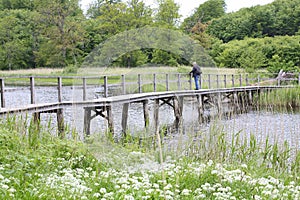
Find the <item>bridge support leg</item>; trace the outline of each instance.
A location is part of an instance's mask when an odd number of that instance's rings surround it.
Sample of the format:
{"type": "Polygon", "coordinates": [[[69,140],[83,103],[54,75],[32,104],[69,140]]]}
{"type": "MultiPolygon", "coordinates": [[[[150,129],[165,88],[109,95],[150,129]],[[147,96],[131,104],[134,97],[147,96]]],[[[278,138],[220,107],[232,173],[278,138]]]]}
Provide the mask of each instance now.
{"type": "Polygon", "coordinates": [[[252,91],[248,91],[248,101],[250,106],[253,105],[252,91]]]}
{"type": "Polygon", "coordinates": [[[63,109],[57,109],[56,113],[57,117],[57,119],[58,133],[59,137],[63,138],[65,137],[64,130],[65,126],[64,128],[64,122],[63,109]]]}
{"type": "Polygon", "coordinates": [[[174,124],[176,129],[179,130],[177,129],[181,128],[183,121],[182,117],[183,105],[183,97],[176,97],[173,99],[174,111],[175,119],[174,124]]]}
{"type": "Polygon", "coordinates": [[[143,107],[144,121],[144,127],[147,128],[149,127],[149,120],[150,122],[149,117],[149,111],[148,100],[144,100],[143,103],[143,107]]]}
{"type": "Polygon", "coordinates": [[[241,93],[240,96],[241,111],[241,113],[245,113],[247,110],[247,105],[246,94],[245,93],[241,93]]]}
{"type": "Polygon", "coordinates": [[[217,93],[217,108],[218,116],[221,117],[222,115],[222,98],[221,93],[217,93]]]}
{"type": "Polygon", "coordinates": [[[114,126],[113,119],[112,110],[112,106],[106,106],[107,117],[108,125],[108,130],[113,136],[114,134],[114,126]]]}
{"type": "Polygon", "coordinates": [[[91,115],[91,110],[93,109],[89,108],[84,108],[84,132],[85,136],[90,136],[90,128],[91,118],[92,120],[91,115]]]}
{"type": "Polygon", "coordinates": [[[106,119],[108,123],[108,129],[107,131],[114,135],[114,128],[112,111],[112,107],[110,106],[97,106],[95,107],[85,107],[84,110],[84,132],[86,136],[89,136],[90,134],[90,130],[91,120],[96,117],[99,116],[100,116],[106,119]],[[95,113],[92,117],[91,113],[93,110],[95,113]],[[104,113],[102,112],[106,112],[106,116],[104,113]]]}
{"type": "Polygon", "coordinates": [[[204,121],[204,109],[203,102],[204,104],[203,100],[203,96],[201,95],[197,95],[197,99],[198,111],[198,119],[199,123],[203,123],[204,121]]]}
{"type": "Polygon", "coordinates": [[[233,95],[233,99],[234,113],[237,113],[240,109],[239,103],[238,96],[237,92],[234,92],[233,95]]]}
{"type": "Polygon", "coordinates": [[[128,118],[129,103],[125,103],[123,104],[122,119],[122,128],[123,136],[126,137],[127,126],[128,118]]]}
{"type": "Polygon", "coordinates": [[[40,112],[36,112],[34,113],[33,114],[33,120],[34,126],[35,126],[38,131],[40,127],[40,122],[41,118],[40,114],[42,114],[40,112]]]}

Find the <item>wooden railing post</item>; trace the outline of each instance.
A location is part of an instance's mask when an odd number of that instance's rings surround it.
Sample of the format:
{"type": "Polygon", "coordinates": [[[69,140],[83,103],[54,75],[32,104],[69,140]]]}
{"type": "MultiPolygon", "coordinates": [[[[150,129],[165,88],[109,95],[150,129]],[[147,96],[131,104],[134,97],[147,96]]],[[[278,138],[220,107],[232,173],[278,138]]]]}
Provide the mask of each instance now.
{"type": "Polygon", "coordinates": [[[86,78],[82,78],[83,84],[83,101],[87,100],[86,99],[86,85],[87,87],[86,82],[86,78]]]}
{"type": "Polygon", "coordinates": [[[199,77],[199,89],[202,89],[203,85],[202,87],[203,84],[202,75],[202,72],[199,77]]]}
{"type": "Polygon", "coordinates": [[[224,88],[228,87],[227,86],[227,75],[225,73],[224,78],[224,88]]]}
{"type": "Polygon", "coordinates": [[[218,89],[220,87],[219,82],[219,75],[217,73],[216,77],[217,87],[218,89]]]}
{"type": "Polygon", "coordinates": [[[280,86],[281,84],[281,79],[279,77],[277,80],[277,86],[280,86]]]}
{"type": "Polygon", "coordinates": [[[240,74],[239,77],[240,87],[242,87],[242,74],[240,74]]]}
{"type": "Polygon", "coordinates": [[[189,77],[189,89],[192,90],[192,83],[193,77],[192,79],[192,74],[190,74],[189,77]]]}
{"type": "Polygon", "coordinates": [[[166,74],[166,91],[169,91],[169,74],[166,74]]]}
{"type": "Polygon", "coordinates": [[[123,75],[125,74],[121,75],[122,81],[122,92],[125,96],[126,92],[125,79],[125,75],[123,75]]]}
{"type": "Polygon", "coordinates": [[[245,78],[246,84],[246,86],[249,86],[249,78],[247,73],[245,78]]]}
{"type": "Polygon", "coordinates": [[[235,85],[234,74],[232,74],[232,87],[236,86],[235,85]]]}
{"type": "Polygon", "coordinates": [[[141,93],[142,93],[142,88],[141,83],[142,85],[141,81],[142,83],[141,78],[141,74],[138,74],[138,92],[141,93]]]}
{"type": "Polygon", "coordinates": [[[257,80],[257,84],[259,87],[260,83],[260,77],[258,73],[257,80]]]}
{"type": "Polygon", "coordinates": [[[58,77],[58,102],[61,102],[62,100],[62,78],[60,77],[58,77]]]}
{"type": "Polygon", "coordinates": [[[153,74],[153,90],[155,93],[157,88],[156,87],[156,74],[153,74]]]}
{"type": "Polygon", "coordinates": [[[208,74],[208,88],[211,89],[211,74],[208,74]]]}
{"type": "Polygon", "coordinates": [[[31,104],[35,104],[35,88],[34,77],[30,77],[30,86],[31,100],[31,104]]]}
{"type": "Polygon", "coordinates": [[[5,106],[5,99],[4,95],[5,87],[4,79],[1,78],[0,81],[0,85],[1,89],[0,87],[1,91],[1,108],[4,108],[5,106]]]}
{"type": "Polygon", "coordinates": [[[177,82],[178,90],[182,89],[181,88],[181,77],[179,73],[177,75],[177,82]]]}
{"type": "Polygon", "coordinates": [[[108,97],[108,81],[107,76],[104,76],[104,97],[108,97]]]}

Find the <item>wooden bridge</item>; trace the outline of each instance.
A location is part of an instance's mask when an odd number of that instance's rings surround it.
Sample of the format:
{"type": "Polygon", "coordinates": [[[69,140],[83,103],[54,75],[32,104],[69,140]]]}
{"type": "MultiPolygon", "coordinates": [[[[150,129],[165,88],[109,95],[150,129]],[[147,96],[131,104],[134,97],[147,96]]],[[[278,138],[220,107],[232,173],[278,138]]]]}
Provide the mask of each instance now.
{"type": "MultiPolygon", "coordinates": [[[[150,101],[154,102],[153,107],[153,122],[155,131],[159,128],[159,108],[163,105],[168,105],[173,109],[175,118],[174,123],[175,128],[181,127],[183,120],[182,114],[184,105],[183,102],[184,98],[194,98],[196,102],[198,113],[198,119],[199,123],[203,122],[205,118],[205,110],[214,107],[218,113],[224,112],[223,107],[224,104],[230,105],[234,112],[243,112],[248,110],[251,106],[253,102],[253,95],[263,92],[284,87],[277,84],[275,85],[262,86],[252,83],[252,86],[243,86],[243,82],[240,75],[238,88],[234,85],[234,79],[230,79],[234,87],[227,88],[211,88],[196,90],[191,90],[191,84],[192,82],[190,77],[185,81],[188,85],[188,89],[184,90],[166,91],[157,92],[156,87],[157,83],[155,77],[153,83],[153,92],[142,93],[141,89],[142,87],[140,76],[138,76],[138,93],[130,94],[123,94],[115,96],[108,96],[108,91],[109,85],[106,77],[103,77],[104,82],[103,89],[103,95],[96,99],[86,99],[86,77],[83,78],[83,99],[79,101],[70,100],[62,101],[62,78],[58,76],[57,81],[58,101],[46,103],[35,103],[35,77],[24,77],[29,78],[31,99],[30,104],[12,107],[5,107],[5,91],[7,90],[4,85],[4,79],[0,79],[1,93],[1,104],[0,115],[8,115],[20,113],[32,113],[34,121],[38,123],[41,119],[40,118],[41,113],[56,113],[57,119],[58,131],[63,138],[64,130],[64,109],[72,106],[81,107],[84,111],[84,118],[83,131],[85,135],[90,135],[90,128],[91,120],[98,116],[107,120],[108,128],[109,132],[114,133],[114,125],[113,114],[122,115],[121,125],[123,134],[126,134],[128,123],[128,112],[130,104],[139,103],[143,104],[144,127],[148,127],[150,123],[149,104],[150,101]],[[112,113],[112,107],[116,104],[122,104],[123,108],[117,113],[112,113]]],[[[177,77],[177,86],[182,87],[184,80],[177,77]]],[[[224,80],[220,80],[226,85],[226,76],[217,75],[215,80],[220,81],[219,77],[224,77],[224,80]]],[[[123,83],[120,85],[124,93],[125,84],[124,80],[124,76],[122,76],[123,83]]],[[[207,84],[211,87],[211,76],[207,76],[207,84]]],[[[202,76],[201,82],[202,88],[206,80],[202,76]]],[[[220,86],[219,81],[215,85],[220,86]]],[[[166,86],[170,83],[166,81],[166,86]]],[[[249,79],[244,80],[249,82],[249,79]]]]}

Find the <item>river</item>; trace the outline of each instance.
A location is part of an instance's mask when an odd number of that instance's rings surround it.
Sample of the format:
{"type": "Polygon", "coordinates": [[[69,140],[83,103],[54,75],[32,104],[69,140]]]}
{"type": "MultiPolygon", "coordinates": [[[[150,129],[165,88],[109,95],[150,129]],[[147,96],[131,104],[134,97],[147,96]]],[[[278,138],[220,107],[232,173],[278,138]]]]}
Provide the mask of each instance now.
{"type": "MultiPolygon", "coordinates": [[[[291,146],[299,148],[300,118],[300,113],[285,113],[273,111],[252,111],[243,114],[233,115],[229,118],[225,119],[218,119],[212,120],[208,123],[198,124],[198,114],[195,100],[187,98],[184,102],[183,119],[183,129],[182,134],[187,136],[196,132],[209,132],[213,126],[218,126],[219,130],[227,133],[244,135],[248,137],[253,133],[258,140],[264,141],[268,136],[271,142],[276,140],[280,142],[288,141],[291,146]]],[[[144,125],[142,103],[132,103],[129,108],[128,126],[132,134],[144,133],[144,125]]],[[[64,110],[65,122],[69,129],[76,130],[79,134],[80,138],[84,138],[83,133],[83,111],[82,107],[71,107],[64,110]]],[[[5,97],[6,107],[12,107],[30,104],[30,92],[29,88],[12,88],[5,92],[5,97]]],[[[36,103],[48,103],[57,101],[57,87],[36,87],[35,90],[36,103]]],[[[159,115],[160,125],[171,125],[175,120],[173,110],[169,105],[165,105],[160,108],[159,115]]],[[[82,100],[82,88],[68,87],[64,86],[62,92],[62,101],[77,100],[82,100]]],[[[114,127],[117,134],[121,133],[122,104],[115,104],[113,107],[114,127]]],[[[107,128],[106,120],[97,116],[91,123],[91,134],[103,133],[107,128]]],[[[47,124],[51,118],[51,126],[55,131],[56,123],[56,114],[41,114],[42,123],[47,124]]],[[[87,99],[93,99],[98,97],[99,87],[88,87],[87,92],[87,99]]],[[[153,114],[153,101],[149,103],[150,116],[150,122],[152,122],[153,114]]],[[[179,134],[174,133],[174,141],[179,134]]],[[[154,130],[150,128],[149,130],[154,130]]]]}

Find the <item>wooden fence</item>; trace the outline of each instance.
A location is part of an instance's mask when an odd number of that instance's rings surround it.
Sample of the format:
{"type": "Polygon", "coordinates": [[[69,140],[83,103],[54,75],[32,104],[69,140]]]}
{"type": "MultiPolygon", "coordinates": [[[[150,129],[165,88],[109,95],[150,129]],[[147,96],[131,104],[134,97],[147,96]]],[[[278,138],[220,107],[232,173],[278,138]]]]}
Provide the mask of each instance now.
{"type": "MultiPolygon", "coordinates": [[[[87,88],[92,87],[99,89],[94,93],[98,93],[98,97],[106,97],[118,95],[130,94],[148,92],[166,91],[187,90],[192,90],[194,87],[194,80],[189,74],[177,73],[163,73],[155,74],[146,73],[134,75],[130,74],[124,75],[113,75],[94,77],[77,77],[68,76],[64,77],[44,76],[30,76],[4,77],[0,78],[1,108],[6,108],[5,92],[12,92],[21,88],[30,89],[30,104],[36,104],[36,86],[49,86],[57,88],[57,98],[56,102],[61,102],[63,98],[62,88],[66,86],[70,86],[78,89],[82,89],[82,101],[89,100],[87,96],[87,88]]],[[[273,74],[240,74],[236,75],[232,74],[202,74],[200,78],[200,85],[202,89],[228,88],[255,85],[271,85],[292,84],[296,84],[300,85],[300,74],[291,76],[289,78],[279,77],[273,74]]]]}

